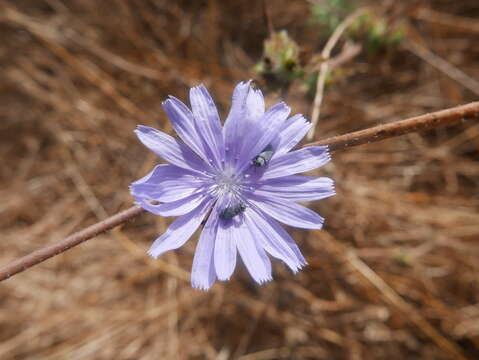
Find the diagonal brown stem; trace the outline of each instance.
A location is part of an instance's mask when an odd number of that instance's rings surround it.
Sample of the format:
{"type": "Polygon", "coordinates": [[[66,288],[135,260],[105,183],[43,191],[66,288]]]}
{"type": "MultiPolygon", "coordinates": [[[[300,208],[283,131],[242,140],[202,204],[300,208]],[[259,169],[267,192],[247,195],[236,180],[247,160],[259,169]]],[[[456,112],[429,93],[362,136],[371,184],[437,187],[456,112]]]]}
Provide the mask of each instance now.
{"type": "MultiPolygon", "coordinates": [[[[455,124],[465,120],[479,117],[479,101],[420,116],[387,124],[380,125],[363,130],[325,139],[304,145],[305,146],[329,145],[331,152],[367,143],[375,142],[409,133],[427,130],[443,126],[455,124]]],[[[136,205],[73,234],[58,242],[35,251],[0,268],[0,281],[7,279],[14,275],[84,242],[101,233],[108,231],[145,212],[141,207],[136,205]]]]}
{"type": "Polygon", "coordinates": [[[379,125],[366,129],[309,143],[303,146],[329,145],[330,151],[342,150],[350,147],[375,142],[413,132],[419,132],[443,126],[452,125],[463,121],[469,118],[479,118],[479,102],[473,102],[468,104],[455,107],[415,117],[386,124],[379,125]]]}
{"type": "Polygon", "coordinates": [[[12,276],[65,251],[86,241],[102,233],[112,229],[121,224],[139,215],[145,211],[140,207],[135,205],[108,218],[71,235],[62,240],[33,252],[25,256],[13,261],[0,269],[0,281],[7,279],[12,276]]]}

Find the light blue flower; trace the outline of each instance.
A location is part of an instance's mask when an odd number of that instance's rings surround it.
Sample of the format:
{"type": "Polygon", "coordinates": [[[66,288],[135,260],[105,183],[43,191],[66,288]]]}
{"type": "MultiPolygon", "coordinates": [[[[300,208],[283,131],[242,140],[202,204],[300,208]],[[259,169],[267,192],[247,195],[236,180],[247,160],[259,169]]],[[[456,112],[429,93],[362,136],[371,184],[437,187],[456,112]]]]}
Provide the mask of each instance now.
{"type": "Polygon", "coordinates": [[[296,203],[324,199],[335,194],[333,180],[323,177],[318,178],[296,175],[322,166],[331,160],[327,147],[313,146],[291,151],[306,134],[312,125],[301,115],[289,117],[290,109],[285,103],[278,103],[266,111],[262,91],[253,88],[250,82],[241,82],[234,89],[231,109],[223,127],[214,103],[206,88],[202,85],[190,89],[191,110],[177,98],[170,96],[162,105],[181,141],[150,127],[140,125],[135,132],[142,143],[170,164],[159,164],[148,174],[131,185],[131,191],[137,203],[148,211],[161,216],[178,216],[165,233],[155,240],[149,251],[150,255],[156,258],[167,251],[181,247],[203,223],[203,228],[197,245],[192,268],[192,286],[204,290],[209,289],[216,280],[229,280],[235,268],[238,253],[255,282],[263,283],[272,279],[269,255],[281,260],[295,273],[307,263],[295,242],[278,222],[295,227],[309,229],[321,229],[324,220],[316,213],[296,203]]]}

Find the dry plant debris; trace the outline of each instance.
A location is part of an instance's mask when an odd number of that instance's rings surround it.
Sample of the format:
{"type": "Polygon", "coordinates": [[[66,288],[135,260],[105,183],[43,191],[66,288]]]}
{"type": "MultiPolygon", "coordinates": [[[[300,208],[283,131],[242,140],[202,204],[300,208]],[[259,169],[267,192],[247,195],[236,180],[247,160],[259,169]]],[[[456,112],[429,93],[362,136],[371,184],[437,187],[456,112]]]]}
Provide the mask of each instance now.
{"type": "MultiPolygon", "coordinates": [[[[478,264],[479,206],[478,123],[469,123],[402,137],[338,153],[326,171],[338,181],[337,196],[321,203],[319,210],[329,221],[324,232],[292,232],[311,265],[295,277],[277,263],[275,281],[262,287],[253,286],[242,268],[232,282],[216,285],[208,294],[190,289],[188,274],[195,243],[153,262],[145,253],[153,236],[163,231],[168,221],[145,215],[1,284],[0,359],[62,358],[127,359],[452,359],[475,359],[479,357],[479,303],[478,264]]],[[[138,122],[171,132],[159,104],[169,92],[186,99],[186,88],[205,81],[225,112],[233,83],[254,76],[251,69],[261,55],[261,46],[268,33],[261,2],[213,1],[202,2],[59,0],[7,0],[0,3],[0,64],[1,172],[1,264],[6,263],[132,205],[127,185],[150,169],[157,159],[144,155],[132,132],[138,122]]],[[[344,64],[346,77],[325,90],[315,140],[478,100],[471,87],[479,77],[478,26],[479,10],[477,1],[422,0],[414,2],[365,2],[391,17],[402,17],[415,31],[412,41],[426,48],[434,65],[404,46],[393,58],[367,58],[360,55],[344,64]],[[450,69],[459,69],[462,75],[451,79],[450,69]]],[[[280,0],[268,9],[275,29],[287,28],[301,46],[321,52],[317,29],[307,24],[310,3],[280,0]]],[[[294,83],[282,95],[296,112],[311,113],[312,100],[300,84],[294,83]]],[[[274,103],[280,95],[270,91],[268,100],[274,103]]]]}

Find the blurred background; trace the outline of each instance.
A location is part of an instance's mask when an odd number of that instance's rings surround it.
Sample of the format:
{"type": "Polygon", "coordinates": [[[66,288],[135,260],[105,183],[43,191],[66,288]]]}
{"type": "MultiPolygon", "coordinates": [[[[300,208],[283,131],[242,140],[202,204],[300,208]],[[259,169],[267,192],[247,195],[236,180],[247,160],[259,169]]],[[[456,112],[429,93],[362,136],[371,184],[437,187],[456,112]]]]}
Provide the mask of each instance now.
{"type": "MultiPolygon", "coordinates": [[[[4,0],[0,2],[0,190],[0,261],[2,265],[132,205],[128,185],[148,172],[159,160],[136,140],[132,130],[140,123],[172,133],[160,103],[170,93],[187,102],[188,88],[202,82],[209,88],[224,118],[233,88],[238,81],[252,78],[264,92],[270,105],[283,98],[295,112],[311,116],[318,72],[326,58],[320,54],[334,30],[361,9],[332,50],[315,140],[473,101],[479,97],[479,4],[478,0],[354,1],[350,0],[294,1],[38,0],[4,0]]],[[[405,136],[336,153],[332,162],[314,174],[335,178],[338,196],[309,205],[327,219],[324,231],[291,231],[310,264],[296,276],[275,260],[273,282],[258,287],[240,265],[229,283],[216,283],[208,293],[191,289],[189,277],[196,237],[182,248],[153,261],[145,254],[152,241],[172,220],[144,214],[111,233],[104,234],[0,284],[0,359],[409,359],[479,359],[479,164],[479,123],[469,122],[456,126],[405,136]]]]}

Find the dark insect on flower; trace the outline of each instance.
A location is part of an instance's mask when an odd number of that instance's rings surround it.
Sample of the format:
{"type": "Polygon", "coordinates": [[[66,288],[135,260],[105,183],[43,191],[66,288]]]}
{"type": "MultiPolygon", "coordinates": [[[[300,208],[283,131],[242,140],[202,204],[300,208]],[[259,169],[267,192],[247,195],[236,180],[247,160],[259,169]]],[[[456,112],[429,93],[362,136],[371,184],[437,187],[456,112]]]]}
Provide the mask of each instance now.
{"type": "Polygon", "coordinates": [[[259,167],[263,167],[267,165],[271,159],[273,155],[273,148],[271,144],[269,144],[262,150],[260,154],[254,157],[252,161],[254,166],[259,167]]]}
{"type": "Polygon", "coordinates": [[[241,202],[237,204],[232,206],[226,207],[219,215],[220,218],[224,220],[229,220],[238,215],[246,210],[246,205],[241,202]]]}

